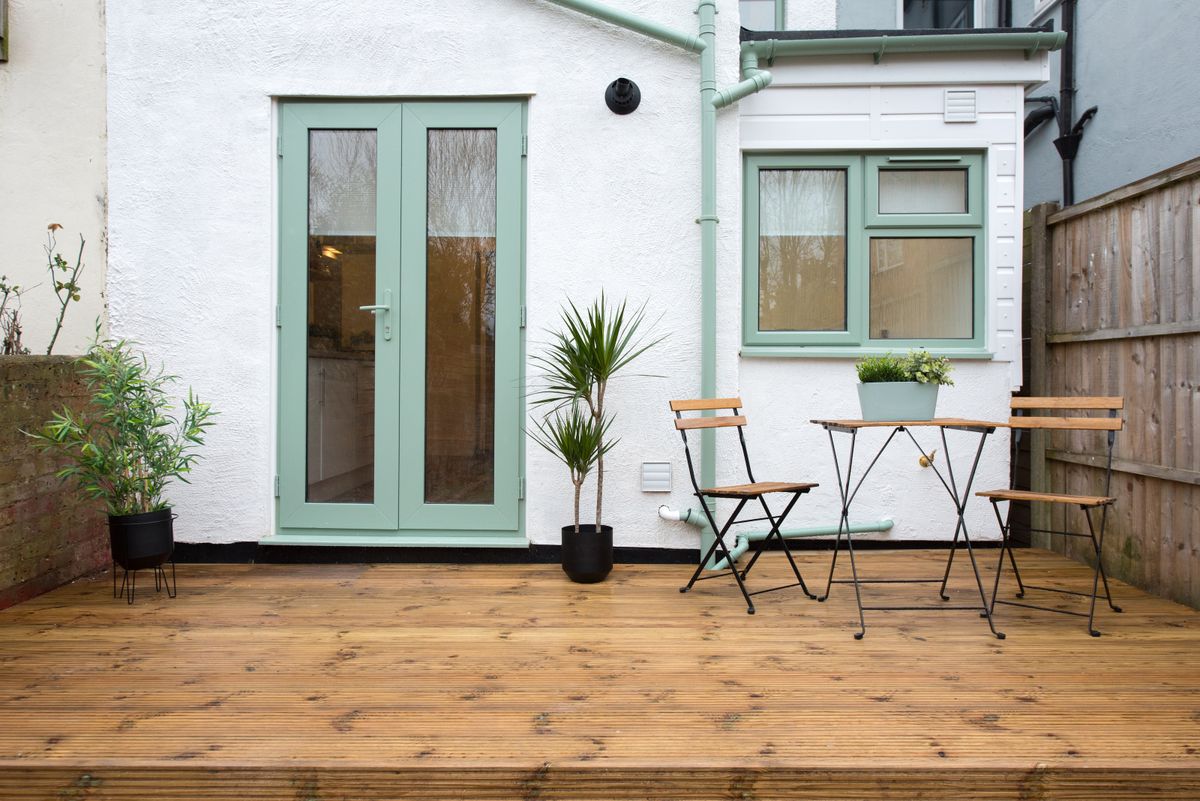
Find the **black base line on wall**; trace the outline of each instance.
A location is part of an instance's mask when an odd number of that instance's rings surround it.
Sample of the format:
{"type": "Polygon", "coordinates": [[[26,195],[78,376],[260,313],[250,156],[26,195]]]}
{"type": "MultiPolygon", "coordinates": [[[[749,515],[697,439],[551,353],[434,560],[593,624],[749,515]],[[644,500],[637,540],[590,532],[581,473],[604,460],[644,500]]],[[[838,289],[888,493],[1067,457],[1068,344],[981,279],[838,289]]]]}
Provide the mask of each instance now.
{"type": "MultiPolygon", "coordinates": [[[[291,546],[271,546],[254,542],[218,543],[192,543],[178,542],[175,546],[174,556],[176,563],[259,564],[363,564],[370,563],[403,564],[558,564],[561,559],[561,545],[531,545],[528,549],[480,548],[291,546]]],[[[615,547],[614,564],[697,564],[699,549],[615,547]]],[[[917,540],[894,542],[875,540],[855,540],[855,550],[948,550],[950,542],[917,540]]],[[[832,539],[789,540],[789,547],[794,551],[832,551],[834,543],[832,539]]],[[[975,549],[993,549],[999,547],[1000,541],[972,542],[975,549]]],[[[777,545],[767,550],[778,550],[777,545]]]]}

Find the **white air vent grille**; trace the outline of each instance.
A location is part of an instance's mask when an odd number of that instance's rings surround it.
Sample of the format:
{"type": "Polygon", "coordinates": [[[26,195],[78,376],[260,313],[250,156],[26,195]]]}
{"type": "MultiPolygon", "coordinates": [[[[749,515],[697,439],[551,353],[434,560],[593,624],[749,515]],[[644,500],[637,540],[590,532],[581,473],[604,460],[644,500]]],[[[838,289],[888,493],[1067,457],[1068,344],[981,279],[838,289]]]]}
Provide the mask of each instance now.
{"type": "Polygon", "coordinates": [[[672,488],[672,475],[671,462],[644,462],[642,466],[641,477],[642,492],[670,492],[672,488]]]}
{"type": "Polygon", "coordinates": [[[944,97],[944,121],[949,123],[977,122],[976,90],[946,90],[944,97]]]}

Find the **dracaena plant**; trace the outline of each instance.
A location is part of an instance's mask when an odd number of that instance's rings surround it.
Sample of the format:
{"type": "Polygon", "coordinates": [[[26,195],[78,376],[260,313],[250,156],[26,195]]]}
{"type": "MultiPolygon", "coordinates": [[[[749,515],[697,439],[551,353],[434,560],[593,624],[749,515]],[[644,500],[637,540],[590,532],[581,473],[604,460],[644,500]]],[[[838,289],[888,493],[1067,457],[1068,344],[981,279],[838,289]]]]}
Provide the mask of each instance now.
{"type": "Polygon", "coordinates": [[[588,412],[583,411],[580,402],[576,401],[563,408],[556,409],[544,419],[535,423],[535,428],[529,431],[531,438],[567,466],[574,489],[574,531],[578,534],[580,530],[580,503],[583,483],[593,468],[617,442],[605,438],[612,419],[598,421],[588,412]]]}
{"type": "MultiPolygon", "coordinates": [[[[603,295],[583,310],[570,301],[560,312],[561,329],[552,332],[546,351],[531,358],[541,371],[544,383],[533,395],[534,403],[549,408],[542,424],[571,419],[577,414],[590,416],[592,422],[591,435],[602,441],[613,421],[605,405],[609,384],[619,372],[663,338],[648,338],[646,332],[645,305],[630,310],[626,301],[613,305],[603,295]],[[564,418],[555,416],[565,411],[568,415],[564,418]]],[[[616,442],[611,442],[597,449],[595,464],[597,482],[595,520],[596,532],[601,531],[604,481],[604,456],[616,442]]],[[[577,503],[581,481],[576,486],[576,507],[577,503]]]]}
{"type": "Polygon", "coordinates": [[[164,490],[171,479],[184,481],[199,457],[198,450],[215,413],[208,404],[197,399],[189,388],[181,416],[176,416],[166,389],[176,378],[150,367],[144,355],[125,340],[97,341],[79,362],[80,373],[91,395],[88,406],[77,413],[65,407],[38,431],[30,434],[41,449],[65,453],[69,463],[56,474],[62,480],[74,479],[85,494],[103,500],[110,515],[118,516],[163,510],[169,506],[164,490]]]}

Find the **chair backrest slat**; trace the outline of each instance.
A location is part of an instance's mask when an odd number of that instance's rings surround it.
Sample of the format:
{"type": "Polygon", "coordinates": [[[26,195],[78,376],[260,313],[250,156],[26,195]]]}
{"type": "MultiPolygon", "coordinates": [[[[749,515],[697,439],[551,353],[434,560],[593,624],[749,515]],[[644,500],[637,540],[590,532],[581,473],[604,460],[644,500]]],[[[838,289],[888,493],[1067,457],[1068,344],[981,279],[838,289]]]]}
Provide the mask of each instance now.
{"type": "Polygon", "coordinates": [[[679,418],[675,420],[675,426],[677,430],[705,429],[727,427],[741,427],[747,425],[747,419],[744,415],[732,416],[705,417],[695,418],[679,418]]]}
{"type": "Polygon", "coordinates": [[[670,401],[670,409],[675,412],[688,411],[702,411],[726,409],[737,409],[742,408],[742,402],[740,398],[717,398],[715,399],[696,399],[674,400],[670,401]]]}
{"type": "Polygon", "coordinates": [[[1123,429],[1123,419],[1119,417],[1055,417],[1011,416],[1009,422],[1009,428],[1037,429],[1078,430],[1095,430],[1118,431],[1123,429]]]}
{"type": "Polygon", "coordinates": [[[1010,409],[1025,409],[1029,410],[1044,409],[1073,410],[1122,410],[1124,406],[1124,397],[1012,397],[1010,409]]]}

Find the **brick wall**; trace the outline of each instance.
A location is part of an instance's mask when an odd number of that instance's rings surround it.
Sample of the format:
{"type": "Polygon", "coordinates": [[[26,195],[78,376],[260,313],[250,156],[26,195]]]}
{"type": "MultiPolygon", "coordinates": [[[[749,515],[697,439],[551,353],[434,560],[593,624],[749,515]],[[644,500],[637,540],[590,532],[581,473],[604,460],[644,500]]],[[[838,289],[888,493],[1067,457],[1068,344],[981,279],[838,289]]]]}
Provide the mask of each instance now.
{"type": "Polygon", "coordinates": [[[77,409],[86,404],[85,388],[77,376],[74,358],[53,356],[0,356],[0,610],[80,577],[98,571],[110,563],[106,518],[102,504],[84,498],[71,482],[62,483],[53,475],[61,466],[61,458],[35,450],[22,431],[39,428],[64,403],[77,409]]]}

